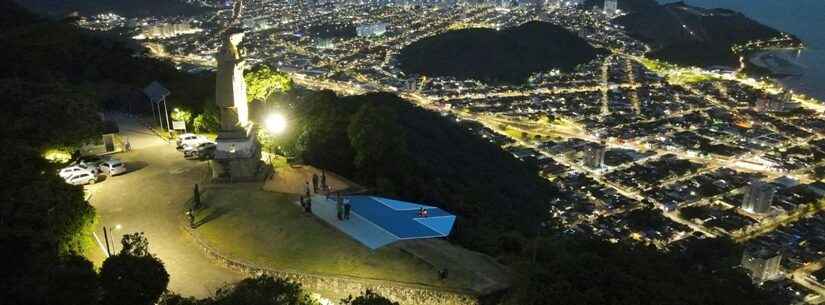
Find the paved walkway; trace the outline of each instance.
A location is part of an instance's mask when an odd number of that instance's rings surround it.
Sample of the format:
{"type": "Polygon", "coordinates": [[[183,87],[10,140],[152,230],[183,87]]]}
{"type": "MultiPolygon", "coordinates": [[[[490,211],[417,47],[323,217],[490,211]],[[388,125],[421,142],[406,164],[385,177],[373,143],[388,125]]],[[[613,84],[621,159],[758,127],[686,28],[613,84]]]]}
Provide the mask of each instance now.
{"type": "MultiPolygon", "coordinates": [[[[321,170],[309,165],[298,165],[294,166],[281,166],[276,169],[274,174],[265,182],[263,189],[267,191],[300,195],[304,194],[306,190],[306,183],[309,182],[312,188],[312,178],[313,174],[318,175],[320,180],[322,174],[321,170]]],[[[325,173],[328,186],[334,191],[341,191],[361,188],[356,184],[331,172],[325,173]]]]}
{"type": "Polygon", "coordinates": [[[371,222],[352,211],[350,219],[346,220],[338,220],[336,203],[333,196],[327,199],[322,195],[316,195],[312,197],[312,210],[313,214],[324,221],[372,250],[388,245],[399,240],[398,238],[371,222]]]}
{"type": "MultiPolygon", "coordinates": [[[[112,156],[126,161],[129,172],[86,187],[91,196],[90,202],[96,209],[102,225],[112,228],[120,224],[122,229],[114,231],[115,249],[120,250],[119,238],[124,234],[144,231],[150,243],[150,251],[158,256],[163,262],[170,277],[169,290],[187,296],[204,297],[212,295],[216,289],[227,283],[232,283],[242,279],[243,275],[217,265],[203,255],[200,248],[196,246],[182,230],[180,221],[183,211],[182,205],[191,197],[193,185],[201,180],[206,173],[206,162],[184,159],[181,153],[175,150],[174,143],[168,144],[141,125],[134,119],[120,115],[111,117],[118,121],[122,135],[128,136],[133,151],[112,156]]],[[[96,234],[102,239],[104,234],[100,231],[96,234]]],[[[99,265],[100,259],[94,262],[99,265]]]]}

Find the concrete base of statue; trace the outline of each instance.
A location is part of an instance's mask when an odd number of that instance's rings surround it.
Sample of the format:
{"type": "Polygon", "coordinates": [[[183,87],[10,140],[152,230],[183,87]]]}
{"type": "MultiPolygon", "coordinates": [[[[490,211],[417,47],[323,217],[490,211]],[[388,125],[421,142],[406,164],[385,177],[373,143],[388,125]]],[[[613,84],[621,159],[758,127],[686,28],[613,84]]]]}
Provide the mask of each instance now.
{"type": "Polygon", "coordinates": [[[241,129],[232,131],[225,131],[219,132],[216,142],[217,146],[214,159],[210,161],[210,165],[213,181],[220,182],[238,182],[262,180],[265,176],[267,168],[261,160],[260,144],[257,141],[256,130],[253,126],[245,130],[241,129]]]}

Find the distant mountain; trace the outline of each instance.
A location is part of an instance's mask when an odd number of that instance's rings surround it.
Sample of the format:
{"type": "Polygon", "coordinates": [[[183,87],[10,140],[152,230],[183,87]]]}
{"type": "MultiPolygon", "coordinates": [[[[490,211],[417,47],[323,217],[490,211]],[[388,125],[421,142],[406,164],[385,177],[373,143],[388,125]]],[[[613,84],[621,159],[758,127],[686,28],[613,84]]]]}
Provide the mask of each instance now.
{"type": "MultiPolygon", "coordinates": [[[[707,9],[691,6],[681,2],[662,5],[658,5],[652,0],[634,0],[632,8],[627,9],[630,13],[616,19],[617,24],[624,25],[630,35],[647,43],[653,48],[649,56],[674,63],[701,66],[723,65],[732,66],[739,66],[739,56],[730,49],[734,45],[755,40],[764,40],[775,37],[781,37],[783,33],[753,20],[740,13],[725,9],[707,9]]],[[[620,1],[620,5],[626,1],[620,1]]]]}
{"type": "MultiPolygon", "coordinates": [[[[634,12],[658,6],[658,2],[655,0],[620,0],[618,3],[618,8],[626,12],[634,12]]],[[[604,7],[604,0],[586,0],[583,6],[586,8],[591,8],[594,6],[602,8],[604,7]]]]}
{"type": "Polygon", "coordinates": [[[212,9],[189,4],[181,0],[18,0],[16,1],[28,9],[36,13],[46,15],[64,15],[68,13],[77,12],[83,16],[95,15],[99,13],[112,12],[125,17],[169,16],[186,15],[190,15],[203,13],[212,9]]]}
{"type": "Polygon", "coordinates": [[[532,73],[554,69],[569,70],[580,64],[588,62],[606,51],[594,48],[581,38],[561,27],[549,23],[539,22],[528,22],[517,27],[500,30],[475,28],[451,31],[419,40],[405,47],[399,57],[402,70],[409,74],[419,74],[429,76],[452,76],[461,79],[475,79],[506,82],[522,82],[532,73]]]}
{"type": "Polygon", "coordinates": [[[20,7],[17,2],[10,0],[0,0],[0,25],[4,26],[0,34],[0,58],[4,58],[0,72],[0,80],[17,80],[34,84],[53,86],[62,90],[67,88],[93,96],[95,100],[108,109],[133,105],[135,111],[148,106],[140,89],[153,81],[159,81],[174,93],[169,98],[169,105],[194,109],[214,94],[213,81],[210,75],[191,75],[178,71],[172,63],[144,56],[145,51],[129,47],[128,41],[118,40],[82,29],[65,20],[56,21],[48,18],[40,18],[20,7]]]}
{"type": "Polygon", "coordinates": [[[0,1],[0,13],[3,18],[0,18],[0,27],[7,28],[32,23],[37,17],[27,10],[18,5],[17,3],[9,1],[0,1]]]}

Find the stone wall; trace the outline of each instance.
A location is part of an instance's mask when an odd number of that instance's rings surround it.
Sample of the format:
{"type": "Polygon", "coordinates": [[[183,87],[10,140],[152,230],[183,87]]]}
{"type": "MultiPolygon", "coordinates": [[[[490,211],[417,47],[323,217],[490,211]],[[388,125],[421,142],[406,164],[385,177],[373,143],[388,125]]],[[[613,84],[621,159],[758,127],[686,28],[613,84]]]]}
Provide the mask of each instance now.
{"type": "MultiPolygon", "coordinates": [[[[336,302],[349,296],[357,296],[368,289],[402,305],[478,305],[477,298],[468,292],[427,286],[351,277],[311,274],[287,271],[272,270],[225,256],[212,249],[187,227],[183,225],[183,229],[205,253],[209,257],[218,263],[226,267],[243,273],[252,276],[264,274],[279,278],[286,278],[301,284],[307,291],[318,294],[322,297],[336,302]]],[[[182,225],[187,221],[181,221],[182,225]]]]}

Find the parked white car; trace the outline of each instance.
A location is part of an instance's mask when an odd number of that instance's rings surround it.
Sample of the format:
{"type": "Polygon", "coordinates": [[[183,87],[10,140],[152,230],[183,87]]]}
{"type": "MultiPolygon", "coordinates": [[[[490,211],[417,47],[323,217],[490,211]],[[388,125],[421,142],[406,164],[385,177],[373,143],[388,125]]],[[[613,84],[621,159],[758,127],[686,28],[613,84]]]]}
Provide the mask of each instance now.
{"type": "Polygon", "coordinates": [[[68,167],[61,169],[58,173],[61,178],[66,179],[79,174],[84,173],[90,173],[94,175],[98,174],[98,168],[90,168],[83,165],[73,165],[68,167]]]}
{"type": "Polygon", "coordinates": [[[103,162],[98,167],[101,173],[110,176],[118,175],[126,172],[127,168],[125,163],[117,159],[110,159],[103,162]]]}
{"type": "Polygon", "coordinates": [[[88,172],[79,173],[66,179],[66,183],[73,185],[80,185],[91,184],[96,183],[97,179],[96,175],[92,174],[93,173],[86,171],[88,172]]]}
{"type": "Polygon", "coordinates": [[[177,147],[179,149],[183,149],[187,146],[197,146],[195,144],[203,142],[208,142],[208,139],[202,136],[197,135],[190,133],[185,133],[180,135],[179,135],[176,141],[177,147]]]}

